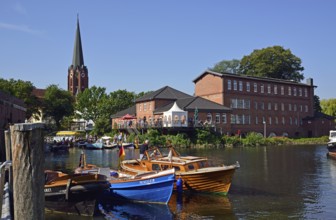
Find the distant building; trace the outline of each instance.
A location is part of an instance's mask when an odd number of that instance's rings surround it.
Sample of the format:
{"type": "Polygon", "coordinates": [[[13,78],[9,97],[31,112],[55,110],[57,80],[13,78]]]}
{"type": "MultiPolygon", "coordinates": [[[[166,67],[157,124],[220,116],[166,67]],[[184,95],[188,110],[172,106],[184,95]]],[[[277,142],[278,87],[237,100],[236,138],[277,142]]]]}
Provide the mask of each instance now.
{"type": "Polygon", "coordinates": [[[225,74],[209,71],[205,71],[193,81],[195,84],[195,96],[200,96],[207,99],[228,107],[232,109],[232,112],[226,121],[231,124],[231,132],[235,134],[240,133],[247,133],[253,131],[269,136],[309,137],[327,135],[329,130],[335,128],[335,124],[333,119],[325,117],[323,119],[315,117],[314,112],[314,90],[313,79],[309,78],[306,84],[290,81],[270,78],[254,77],[244,75],[230,74],[225,74]],[[319,129],[323,121],[324,129],[319,129]]]}
{"type": "MultiPolygon", "coordinates": [[[[4,92],[0,91],[0,149],[3,150],[5,149],[4,131],[9,129],[10,124],[19,123],[23,123],[25,122],[26,114],[26,110],[27,112],[26,106],[23,101],[19,99],[4,92]]],[[[5,160],[5,152],[0,152],[0,160],[3,161],[5,160]]]]}
{"type": "Polygon", "coordinates": [[[74,47],[72,64],[68,69],[68,91],[70,91],[73,96],[74,96],[80,92],[84,91],[85,89],[89,87],[89,83],[88,70],[86,66],[84,64],[83,52],[81,40],[79,21],[78,17],[77,19],[77,26],[75,40],[74,47]]]}

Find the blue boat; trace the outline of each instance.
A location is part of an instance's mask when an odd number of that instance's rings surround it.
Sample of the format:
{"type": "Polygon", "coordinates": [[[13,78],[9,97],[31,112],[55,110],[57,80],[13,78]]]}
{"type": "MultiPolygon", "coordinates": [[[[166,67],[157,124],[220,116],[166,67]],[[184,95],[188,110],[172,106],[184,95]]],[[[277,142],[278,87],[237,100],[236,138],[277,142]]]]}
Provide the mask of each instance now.
{"type": "Polygon", "coordinates": [[[103,143],[101,142],[96,142],[94,143],[87,143],[85,148],[88,149],[96,150],[100,150],[103,149],[103,143]]]}
{"type": "Polygon", "coordinates": [[[117,176],[112,175],[109,181],[110,183],[110,195],[122,199],[129,200],[135,202],[139,202],[156,203],[167,204],[171,197],[173,191],[175,176],[175,169],[170,169],[163,171],[157,173],[155,172],[127,176],[127,174],[122,175],[120,172],[116,172],[117,176]]]}

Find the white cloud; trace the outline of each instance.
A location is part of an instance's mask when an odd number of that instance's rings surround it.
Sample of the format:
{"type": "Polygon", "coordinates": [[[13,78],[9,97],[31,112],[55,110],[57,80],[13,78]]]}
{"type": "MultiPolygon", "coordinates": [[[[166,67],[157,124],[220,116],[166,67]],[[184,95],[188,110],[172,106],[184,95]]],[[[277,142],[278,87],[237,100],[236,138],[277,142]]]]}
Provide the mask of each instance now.
{"type": "Polygon", "coordinates": [[[42,33],[41,31],[31,29],[29,26],[25,25],[19,25],[4,23],[0,22],[0,29],[5,29],[10,30],[23,32],[33,34],[38,35],[42,33]]]}

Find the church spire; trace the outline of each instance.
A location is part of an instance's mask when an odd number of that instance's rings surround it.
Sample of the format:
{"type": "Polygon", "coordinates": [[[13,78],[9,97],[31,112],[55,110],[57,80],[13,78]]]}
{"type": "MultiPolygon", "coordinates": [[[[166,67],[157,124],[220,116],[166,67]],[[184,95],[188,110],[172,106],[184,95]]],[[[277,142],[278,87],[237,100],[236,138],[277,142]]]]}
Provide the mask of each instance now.
{"type": "Polygon", "coordinates": [[[75,69],[78,65],[80,68],[83,64],[84,66],[84,61],[82,47],[80,31],[79,21],[79,17],[77,13],[77,26],[75,40],[74,46],[73,59],[72,64],[74,67],[75,69]]]}

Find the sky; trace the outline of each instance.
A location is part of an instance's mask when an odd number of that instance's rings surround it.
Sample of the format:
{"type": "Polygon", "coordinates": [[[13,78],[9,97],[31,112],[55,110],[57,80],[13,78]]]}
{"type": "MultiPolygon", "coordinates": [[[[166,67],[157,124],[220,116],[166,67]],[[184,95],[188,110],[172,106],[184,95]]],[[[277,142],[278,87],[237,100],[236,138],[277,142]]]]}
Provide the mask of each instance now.
{"type": "Polygon", "coordinates": [[[305,83],[307,78],[313,78],[316,88],[315,93],[321,100],[336,98],[336,0],[182,0],[172,0],[168,1],[158,0],[102,0],[98,1],[80,0],[59,0],[55,1],[35,0],[28,1],[0,0],[0,78],[30,81],[36,87],[42,89],[54,84],[66,90],[68,69],[72,62],[77,16],[79,16],[80,27],[84,58],[84,62],[89,72],[89,86],[105,87],[108,94],[119,89],[137,93],[158,90],[166,85],[191,95],[194,93],[194,79],[217,63],[223,60],[241,59],[255,50],[278,45],[291,50],[292,54],[301,58],[305,83]]]}

